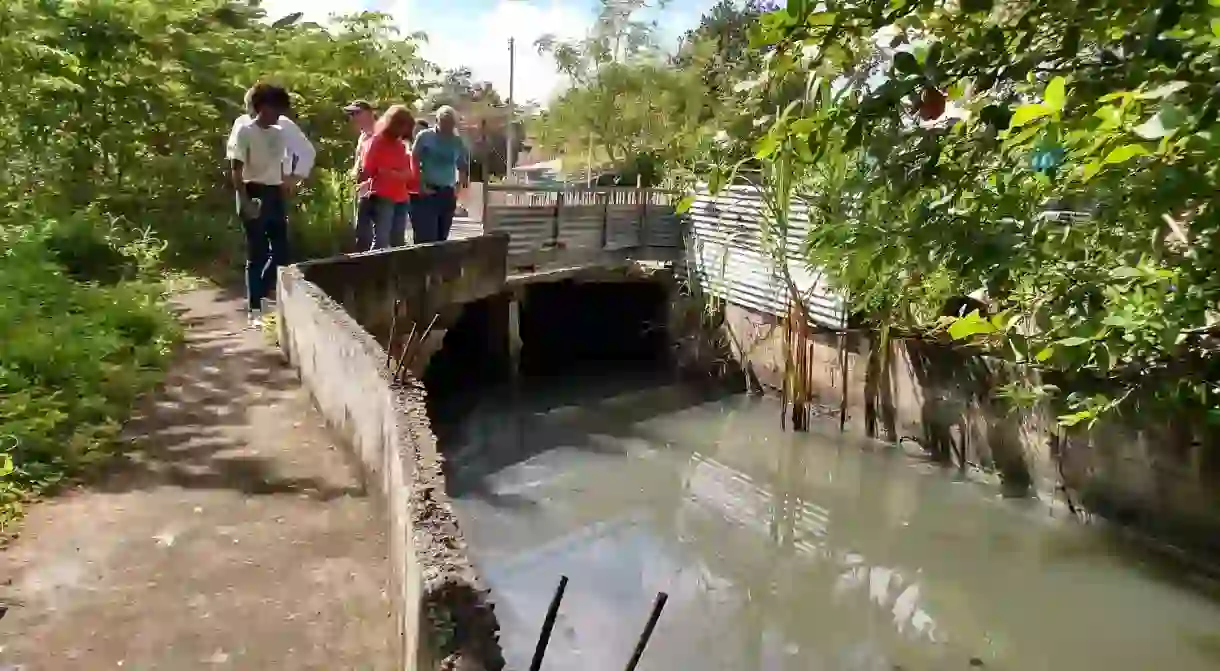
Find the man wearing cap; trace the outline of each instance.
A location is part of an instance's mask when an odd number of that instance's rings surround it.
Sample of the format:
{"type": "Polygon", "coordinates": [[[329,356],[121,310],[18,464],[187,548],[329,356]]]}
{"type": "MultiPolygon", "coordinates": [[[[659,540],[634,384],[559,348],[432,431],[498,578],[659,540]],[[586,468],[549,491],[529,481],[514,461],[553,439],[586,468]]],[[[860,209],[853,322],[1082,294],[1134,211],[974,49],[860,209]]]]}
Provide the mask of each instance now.
{"type": "Polygon", "coordinates": [[[456,131],[457,113],[452,107],[442,106],[436,112],[436,127],[418,131],[412,149],[420,177],[420,195],[412,204],[411,220],[415,244],[447,240],[451,228],[457,205],[457,189],[467,185],[469,177],[469,155],[463,140],[456,131]]]}
{"type": "Polygon", "coordinates": [[[374,133],[375,111],[371,104],[363,100],[356,100],[343,108],[352,126],[358,132],[358,141],[351,175],[357,186],[356,191],[355,218],[354,223],[356,238],[356,252],[369,251],[373,246],[374,210],[371,198],[371,181],[361,170],[364,154],[374,133]]]}

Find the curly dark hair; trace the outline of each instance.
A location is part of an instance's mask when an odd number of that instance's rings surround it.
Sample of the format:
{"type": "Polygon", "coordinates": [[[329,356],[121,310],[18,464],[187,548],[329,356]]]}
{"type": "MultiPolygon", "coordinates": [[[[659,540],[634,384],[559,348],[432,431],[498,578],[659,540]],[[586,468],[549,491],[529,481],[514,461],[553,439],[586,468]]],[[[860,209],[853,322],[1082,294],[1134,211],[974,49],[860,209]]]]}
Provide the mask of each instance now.
{"type": "Polygon", "coordinates": [[[251,87],[246,96],[250,109],[256,111],[265,106],[270,106],[282,111],[287,111],[291,106],[291,99],[286,89],[276,85],[261,82],[251,87]]]}

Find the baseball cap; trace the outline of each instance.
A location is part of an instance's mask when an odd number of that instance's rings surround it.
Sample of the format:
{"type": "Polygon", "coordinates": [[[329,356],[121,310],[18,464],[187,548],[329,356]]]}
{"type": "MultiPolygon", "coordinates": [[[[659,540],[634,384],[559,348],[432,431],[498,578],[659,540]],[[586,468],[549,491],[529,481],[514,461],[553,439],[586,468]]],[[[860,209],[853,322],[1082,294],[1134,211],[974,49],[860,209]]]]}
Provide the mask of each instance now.
{"type": "Polygon", "coordinates": [[[373,111],[372,105],[368,102],[364,100],[357,100],[350,103],[343,108],[343,111],[349,114],[352,114],[363,111],[373,111]]]}

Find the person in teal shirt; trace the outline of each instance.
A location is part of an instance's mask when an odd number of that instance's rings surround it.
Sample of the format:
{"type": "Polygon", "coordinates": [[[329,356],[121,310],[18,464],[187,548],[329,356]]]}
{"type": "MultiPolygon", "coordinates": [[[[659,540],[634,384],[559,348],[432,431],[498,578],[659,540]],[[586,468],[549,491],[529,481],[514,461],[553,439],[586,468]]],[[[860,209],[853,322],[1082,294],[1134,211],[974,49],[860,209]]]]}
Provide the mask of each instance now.
{"type": "Polygon", "coordinates": [[[443,106],[436,111],[436,127],[423,129],[415,135],[412,152],[419,169],[420,181],[420,194],[413,200],[411,222],[416,244],[447,240],[456,210],[457,200],[457,189],[467,186],[469,177],[469,153],[463,140],[457,133],[457,115],[453,107],[443,106]]]}

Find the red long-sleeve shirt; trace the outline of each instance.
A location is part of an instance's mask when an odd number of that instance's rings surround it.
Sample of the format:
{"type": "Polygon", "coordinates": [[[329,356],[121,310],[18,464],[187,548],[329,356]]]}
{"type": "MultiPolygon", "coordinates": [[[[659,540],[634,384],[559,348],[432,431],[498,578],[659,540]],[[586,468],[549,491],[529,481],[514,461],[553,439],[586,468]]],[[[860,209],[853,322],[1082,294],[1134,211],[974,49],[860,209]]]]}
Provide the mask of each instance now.
{"type": "Polygon", "coordinates": [[[362,165],[363,171],[373,180],[372,193],[398,203],[407,201],[412,193],[417,193],[419,181],[417,167],[404,142],[399,139],[383,135],[377,135],[372,138],[364,154],[362,165]]]}

